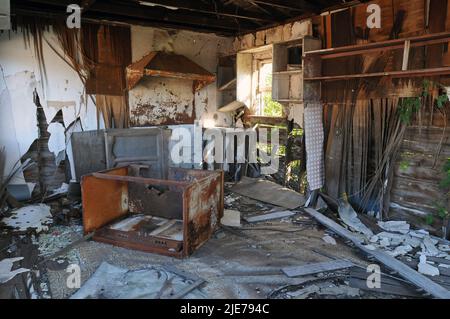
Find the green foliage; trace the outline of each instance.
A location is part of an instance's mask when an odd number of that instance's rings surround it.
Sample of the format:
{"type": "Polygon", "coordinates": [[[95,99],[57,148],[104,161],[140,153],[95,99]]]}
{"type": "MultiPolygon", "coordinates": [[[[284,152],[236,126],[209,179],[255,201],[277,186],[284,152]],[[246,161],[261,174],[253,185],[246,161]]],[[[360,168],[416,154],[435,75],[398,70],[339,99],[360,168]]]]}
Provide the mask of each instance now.
{"type": "Polygon", "coordinates": [[[445,174],[443,179],[442,179],[440,184],[441,188],[445,189],[450,188],[450,157],[449,157],[443,168],[443,170],[445,174]]]}
{"type": "Polygon", "coordinates": [[[282,106],[281,104],[277,102],[272,100],[271,94],[270,92],[266,92],[263,97],[264,101],[264,107],[263,114],[267,116],[282,116],[282,106]]]}
{"type": "Polygon", "coordinates": [[[405,171],[409,168],[410,164],[409,165],[409,161],[405,160],[402,160],[400,163],[400,170],[405,171]]]}
{"type": "Polygon", "coordinates": [[[429,95],[429,91],[431,86],[431,82],[429,80],[425,79],[424,81],[423,79],[423,88],[422,95],[423,97],[427,97],[429,95]]]}
{"type": "Polygon", "coordinates": [[[434,219],[433,215],[429,214],[425,217],[425,221],[427,225],[429,225],[433,224],[434,220],[434,219]]]}
{"type": "Polygon", "coordinates": [[[438,210],[438,216],[443,219],[445,219],[449,217],[449,212],[446,208],[445,206],[439,205],[438,210]]]}
{"type": "Polygon", "coordinates": [[[420,98],[418,97],[408,97],[402,99],[399,106],[399,109],[398,109],[401,122],[408,125],[411,123],[412,118],[413,114],[419,111],[421,104],[420,98]]]}
{"type": "Polygon", "coordinates": [[[440,109],[444,106],[445,106],[446,102],[449,100],[447,94],[441,94],[443,95],[439,95],[436,100],[437,107],[440,109]]]}

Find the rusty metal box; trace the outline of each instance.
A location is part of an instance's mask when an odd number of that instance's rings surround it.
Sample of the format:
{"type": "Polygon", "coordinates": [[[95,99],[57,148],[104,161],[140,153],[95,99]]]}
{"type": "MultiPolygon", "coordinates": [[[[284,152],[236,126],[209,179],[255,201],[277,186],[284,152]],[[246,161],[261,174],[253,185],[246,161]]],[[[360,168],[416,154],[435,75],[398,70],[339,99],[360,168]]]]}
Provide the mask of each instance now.
{"type": "Polygon", "coordinates": [[[93,239],[99,241],[128,248],[167,255],[180,258],[188,256],[208,240],[215,230],[223,214],[223,171],[192,170],[177,168],[169,168],[166,179],[157,179],[146,176],[147,167],[140,165],[128,165],[82,176],[82,184],[83,224],[85,234],[94,232],[93,239]]]}

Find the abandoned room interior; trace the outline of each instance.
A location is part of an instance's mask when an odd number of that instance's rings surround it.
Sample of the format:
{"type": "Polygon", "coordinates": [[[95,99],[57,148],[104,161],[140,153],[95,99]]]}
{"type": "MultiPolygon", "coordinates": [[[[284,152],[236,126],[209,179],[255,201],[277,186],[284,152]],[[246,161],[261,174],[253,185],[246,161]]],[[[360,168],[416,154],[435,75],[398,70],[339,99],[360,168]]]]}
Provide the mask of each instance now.
{"type": "Polygon", "coordinates": [[[1,0],[0,11],[0,299],[450,299],[450,0],[197,0],[1,0]]]}

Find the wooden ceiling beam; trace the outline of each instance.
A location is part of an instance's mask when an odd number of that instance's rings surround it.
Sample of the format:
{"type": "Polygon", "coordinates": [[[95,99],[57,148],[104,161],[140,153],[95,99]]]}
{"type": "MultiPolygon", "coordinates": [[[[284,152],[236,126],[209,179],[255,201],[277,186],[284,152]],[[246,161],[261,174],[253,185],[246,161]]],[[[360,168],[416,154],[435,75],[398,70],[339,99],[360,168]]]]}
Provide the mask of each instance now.
{"type": "MultiPolygon", "coordinates": [[[[175,29],[176,28],[199,32],[214,33],[223,36],[234,36],[237,32],[230,30],[226,30],[218,28],[210,27],[207,28],[198,26],[182,25],[177,26],[172,23],[168,23],[159,21],[154,21],[146,19],[133,18],[120,16],[106,15],[105,14],[99,15],[88,12],[81,17],[82,22],[103,24],[108,25],[138,25],[150,27],[167,28],[175,29]]],[[[44,11],[34,8],[21,6],[19,7],[15,7],[12,12],[12,16],[36,16],[51,19],[61,19],[62,16],[60,12],[55,12],[50,10],[44,11]]]]}
{"type": "Polygon", "coordinates": [[[232,6],[224,7],[226,6],[215,7],[212,5],[208,5],[200,3],[197,1],[171,0],[129,0],[126,2],[143,3],[151,3],[164,6],[168,6],[182,10],[218,16],[226,17],[235,18],[260,22],[273,22],[272,20],[263,15],[251,12],[246,11],[236,6],[232,6]]]}
{"type": "Polygon", "coordinates": [[[292,11],[305,13],[306,12],[316,12],[320,11],[320,6],[315,5],[311,3],[307,2],[303,0],[298,0],[294,2],[288,3],[288,1],[282,0],[252,0],[253,2],[270,7],[271,7],[290,10],[292,11]]]}
{"type": "MultiPolygon", "coordinates": [[[[173,24],[173,28],[179,28],[183,26],[189,26],[193,27],[198,26],[203,29],[220,30],[238,32],[252,31],[260,25],[247,21],[236,21],[236,19],[228,18],[223,17],[219,19],[215,19],[204,15],[200,16],[186,15],[176,12],[179,10],[171,10],[159,7],[153,7],[141,6],[135,3],[131,3],[127,5],[116,2],[105,3],[98,0],[89,8],[89,13],[94,19],[96,14],[110,15],[124,19],[128,18],[145,20],[146,19],[152,22],[160,22],[166,26],[173,24]]],[[[50,5],[59,11],[60,9],[62,15],[67,15],[65,8],[68,4],[73,3],[73,0],[60,0],[56,1],[48,0],[31,0],[27,1],[17,1],[16,7],[25,2],[50,5]]],[[[49,10],[49,7],[45,7],[40,10],[45,11],[49,10]]],[[[40,8],[34,8],[37,10],[40,8]]]]}

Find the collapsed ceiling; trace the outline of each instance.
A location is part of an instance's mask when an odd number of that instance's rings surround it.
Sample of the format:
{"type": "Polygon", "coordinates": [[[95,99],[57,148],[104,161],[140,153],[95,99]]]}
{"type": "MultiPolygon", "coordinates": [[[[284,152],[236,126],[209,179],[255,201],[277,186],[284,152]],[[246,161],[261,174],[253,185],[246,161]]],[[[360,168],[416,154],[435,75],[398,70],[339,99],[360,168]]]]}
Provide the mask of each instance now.
{"type": "Polygon", "coordinates": [[[62,18],[67,16],[66,8],[70,4],[78,3],[82,9],[82,19],[86,21],[98,20],[152,26],[185,29],[202,32],[209,32],[227,36],[231,36],[247,33],[289,21],[296,18],[317,14],[325,10],[335,9],[365,1],[325,0],[193,0],[189,1],[183,0],[16,0],[11,2],[11,12],[13,16],[20,16],[29,15],[36,16],[62,18]]]}

